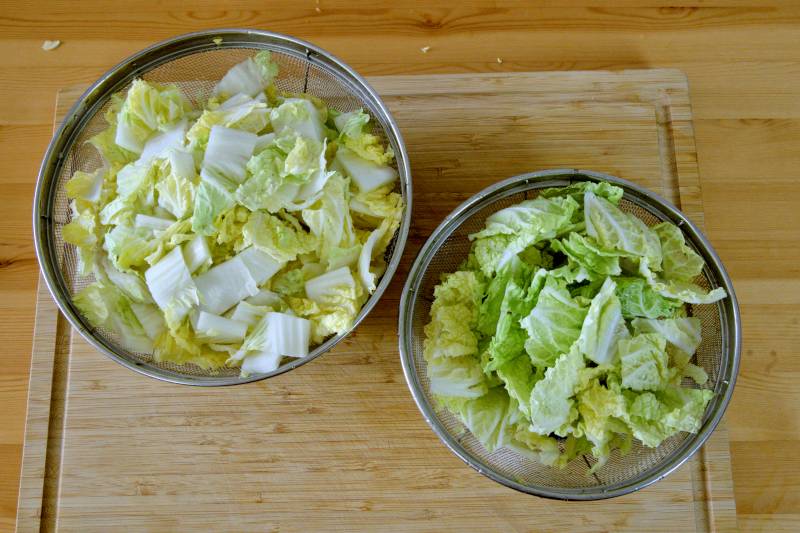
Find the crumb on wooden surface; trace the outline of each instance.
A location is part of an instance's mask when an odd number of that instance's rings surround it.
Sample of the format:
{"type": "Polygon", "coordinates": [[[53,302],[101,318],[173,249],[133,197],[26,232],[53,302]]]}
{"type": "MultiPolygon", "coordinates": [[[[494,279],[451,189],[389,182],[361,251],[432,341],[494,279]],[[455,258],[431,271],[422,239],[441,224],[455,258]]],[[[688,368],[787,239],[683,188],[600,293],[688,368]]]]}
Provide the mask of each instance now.
{"type": "Polygon", "coordinates": [[[432,48],[429,46],[424,46],[420,48],[420,49],[422,53],[428,53],[428,51],[432,48]]]}
{"type": "Polygon", "coordinates": [[[43,44],[42,45],[42,49],[46,51],[51,51],[57,48],[61,45],[61,41],[59,40],[45,40],[43,44]]]}

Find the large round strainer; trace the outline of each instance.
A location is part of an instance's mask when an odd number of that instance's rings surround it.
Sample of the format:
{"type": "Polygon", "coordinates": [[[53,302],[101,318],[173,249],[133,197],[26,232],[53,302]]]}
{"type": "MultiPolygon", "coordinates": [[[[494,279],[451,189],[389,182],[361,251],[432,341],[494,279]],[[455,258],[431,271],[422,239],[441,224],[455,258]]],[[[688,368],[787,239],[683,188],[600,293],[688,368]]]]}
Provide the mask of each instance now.
{"type": "MultiPolygon", "coordinates": [[[[680,466],[702,445],[719,422],[731,397],[738,366],[741,332],[738,307],[731,282],[716,253],[695,225],[664,199],[630,182],[595,172],[572,170],[554,170],[517,176],[488,187],[462,204],[443,221],[421,249],[411,269],[402,295],[399,321],[400,351],[405,377],[417,404],[426,420],[441,439],[453,452],[479,472],[514,489],[541,496],[561,499],[590,500],[617,496],[637,490],[662,478],[680,466]],[[503,448],[490,454],[453,414],[437,405],[431,393],[423,355],[424,327],[428,322],[434,287],[439,283],[441,274],[455,271],[468,254],[471,245],[467,236],[483,228],[487,216],[505,207],[535,197],[542,188],[565,186],[578,181],[608,181],[625,189],[619,206],[650,225],[669,220],[681,228],[688,242],[705,260],[706,267],[696,282],[705,288],[723,287],[729,296],[715,304],[690,306],[689,314],[700,318],[702,326],[702,342],[696,354],[696,363],[704,368],[710,377],[706,387],[715,391],[697,434],[679,433],[654,449],[645,447],[635,440],[631,451],[624,456],[615,450],[606,464],[593,475],[587,474],[595,459],[588,455],[573,461],[564,469],[546,466],[503,448]]],[[[694,386],[687,378],[683,386],[694,386]]]]}
{"type": "Polygon", "coordinates": [[[90,172],[102,165],[99,153],[85,141],[108,127],[103,117],[113,94],[126,90],[135,78],[156,82],[177,84],[194,105],[202,104],[210,95],[215,85],[231,67],[262,50],[269,50],[280,69],[275,85],[279,91],[310,94],[321,98],[332,108],[345,112],[361,108],[371,115],[375,134],[391,147],[396,155],[396,168],[400,177],[396,189],[406,202],[401,225],[386,253],[387,268],[375,291],[361,310],[350,331],[370,312],[386,289],[399,263],[407,237],[411,210],[411,182],[408,158],[400,132],[385,105],[366,81],[340,60],[310,44],[291,37],[263,31],[230,29],[209,31],[183,35],[152,46],[127,59],[112,69],[86,91],[70,111],[50,144],[39,173],[34,202],[34,233],[37,256],[48,287],[62,312],[87,341],[116,361],[143,374],[178,383],[197,385],[227,385],[244,383],[270,377],[295,368],[317,357],[337,344],[346,334],[332,337],[304,358],[290,360],[273,372],[240,378],[238,368],[227,368],[217,371],[206,371],[196,366],[155,362],[151,354],[130,352],[120,347],[113,331],[94,328],[72,303],[73,295],[95,279],[77,275],[76,249],[63,241],[62,227],[70,221],[69,203],[63,186],[76,170],[90,172]]]}

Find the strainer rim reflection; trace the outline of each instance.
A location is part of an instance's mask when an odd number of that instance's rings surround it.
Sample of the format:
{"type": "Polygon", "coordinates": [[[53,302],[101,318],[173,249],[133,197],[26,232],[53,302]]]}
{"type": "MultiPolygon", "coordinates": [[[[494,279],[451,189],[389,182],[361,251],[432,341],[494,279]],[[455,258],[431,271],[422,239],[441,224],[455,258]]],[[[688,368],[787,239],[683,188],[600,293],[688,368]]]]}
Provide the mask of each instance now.
{"type": "Polygon", "coordinates": [[[406,146],[396,121],[383,101],[365,79],[339,58],[308,42],[291,36],[264,30],[226,28],[195,32],[176,36],[154,44],[130,56],[107,71],[83,93],[67,113],[48,146],[37,176],[32,217],[35,252],[45,284],[61,312],[84,339],[97,350],[123,366],[144,375],[172,383],[201,386],[222,386],[244,384],[276,376],[303,365],[327,352],[353,332],[380,300],[398,268],[409,232],[412,204],[412,183],[406,146]],[[67,156],[74,147],[83,129],[96,115],[111,95],[126,85],[133,79],[173,60],[208,51],[243,48],[274,51],[303,60],[327,73],[349,93],[370,108],[379,120],[386,136],[394,149],[404,206],[401,220],[387,266],[374,292],[361,308],[352,325],[345,333],[335,335],[311,351],[308,356],[292,360],[269,373],[253,374],[245,378],[234,376],[195,375],[158,367],[155,362],[142,361],[130,352],[95,334],[94,329],[74,306],[70,290],[59,267],[54,235],[53,208],[61,172],[67,156]]]}
{"type": "Polygon", "coordinates": [[[408,386],[416,404],[428,424],[447,448],[476,471],[501,484],[521,492],[542,497],[563,500],[599,500],[625,495],[653,484],[676,470],[692,457],[708,439],[721,420],[730,402],[737,376],[741,349],[741,325],[738,304],[730,277],[712,245],[698,227],[666,199],[651,191],[627,180],[595,171],[572,169],[555,169],[517,175],[489,186],[474,195],[454,209],[431,234],[419,251],[411,267],[401,295],[398,322],[399,348],[402,368],[408,386]],[[501,199],[528,191],[551,187],[562,187],[580,181],[606,181],[623,188],[626,199],[651,212],[656,209],[660,218],[664,217],[680,227],[701,254],[714,281],[729,294],[721,303],[721,337],[729,344],[720,356],[720,371],[711,405],[707,407],[701,426],[697,433],[688,435],[673,451],[636,475],[621,481],[593,487],[558,487],[521,482],[500,472],[490,464],[469,451],[447,430],[423,389],[415,363],[413,318],[422,282],[433,258],[456,230],[474,215],[501,199]]]}

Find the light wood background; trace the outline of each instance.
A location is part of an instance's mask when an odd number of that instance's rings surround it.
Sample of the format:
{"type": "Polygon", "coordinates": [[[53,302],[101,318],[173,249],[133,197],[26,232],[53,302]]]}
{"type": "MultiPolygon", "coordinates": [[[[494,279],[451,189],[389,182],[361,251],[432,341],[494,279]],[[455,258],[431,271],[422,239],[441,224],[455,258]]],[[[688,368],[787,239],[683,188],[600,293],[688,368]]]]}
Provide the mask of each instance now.
{"type": "Polygon", "coordinates": [[[610,4],[591,0],[538,2],[480,2],[468,0],[456,3],[399,1],[360,7],[342,2],[305,0],[254,2],[167,1],[126,3],[87,0],[82,2],[0,2],[0,260],[0,410],[0,531],[13,528],[24,422],[37,270],[30,234],[30,209],[37,166],[50,136],[56,89],[67,85],[90,82],[115,63],[152,42],[179,33],[211,27],[248,26],[295,34],[326,48],[366,75],[457,72],[676,67],[687,73],[690,82],[707,232],[733,277],[741,305],[745,340],[740,378],[728,418],[739,528],[746,530],[796,530],[800,525],[800,410],[800,7],[799,2],[743,0],[688,1],[690,7],[666,8],[651,0],[626,0],[610,4]],[[53,52],[40,49],[44,39],[61,39],[64,44],[53,52]]]}
{"type": "MultiPolygon", "coordinates": [[[[329,355],[279,378],[239,387],[219,389],[181,387],[144,378],[110,361],[73,333],[40,281],[38,293],[17,533],[62,531],[105,532],[110,527],[149,531],[178,531],[193,527],[214,531],[262,529],[272,531],[523,531],[564,529],[572,532],[621,531],[733,532],[736,524],[728,435],[723,423],[690,462],[652,487],[612,500],[579,504],[534,498],[507,489],[471,471],[441,444],[414,407],[398,362],[396,329],[400,287],[416,251],[441,220],[464,199],[500,178],[539,168],[584,167],[626,177],[672,200],[694,221],[702,224],[703,217],[687,81],[683,73],[672,68],[617,71],[400,75],[368,77],[392,112],[406,140],[413,170],[415,217],[397,278],[372,314],[329,355]]],[[[58,91],[57,122],[86,88],[82,85],[58,91]]]]}

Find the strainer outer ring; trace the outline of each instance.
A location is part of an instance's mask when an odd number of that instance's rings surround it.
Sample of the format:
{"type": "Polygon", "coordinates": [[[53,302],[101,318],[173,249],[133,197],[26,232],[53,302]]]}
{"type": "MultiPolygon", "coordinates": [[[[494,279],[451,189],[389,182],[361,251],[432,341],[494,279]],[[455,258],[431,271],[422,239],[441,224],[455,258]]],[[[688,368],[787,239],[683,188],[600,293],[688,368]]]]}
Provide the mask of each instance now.
{"type": "Polygon", "coordinates": [[[720,422],[730,401],[738,371],[741,347],[741,325],[738,304],[731,280],[713,247],[697,226],[666,199],[632,182],[599,172],[574,169],[556,169],[528,173],[509,178],[487,187],[464,202],[451,212],[433,232],[420,250],[411,267],[401,296],[398,328],[400,357],[405,378],[416,404],[426,421],[444,444],[457,456],[478,472],[499,483],[521,492],[552,499],[585,501],[605,499],[624,495],[644,488],[662,479],[679,468],[699,450],[720,422]],[[719,287],[723,287],[729,296],[723,302],[722,336],[727,339],[727,350],[721,356],[719,377],[714,392],[713,404],[706,412],[700,429],[658,464],[630,479],[603,487],[559,488],[522,483],[498,471],[489,464],[468,451],[443,425],[423,390],[415,364],[413,352],[413,315],[426,269],[437,252],[458,227],[474,214],[501,199],[527,191],[552,187],[563,187],[579,181],[606,181],[623,188],[625,198],[652,212],[653,209],[680,227],[705,260],[707,272],[719,287]]]}
{"type": "Polygon", "coordinates": [[[172,383],[201,386],[223,386],[249,383],[281,374],[311,361],[331,349],[353,331],[376,305],[387,288],[400,262],[409,231],[412,208],[412,184],[408,154],[399,127],[384,102],[362,76],[341,60],[311,43],[287,35],[261,30],[232,28],[209,30],[185,34],[154,44],[120,62],[89,87],[69,111],[50,142],[39,170],[34,197],[33,216],[33,231],[36,256],[47,287],[63,315],[88,343],[114,361],[141,374],[172,383]],[[142,362],[94,333],[91,325],[84,320],[72,301],[69,290],[61,272],[53,243],[52,212],[56,186],[64,161],[84,126],[104,104],[108,97],[122,88],[134,78],[170,61],[199,52],[227,48],[248,48],[278,52],[302,59],[332,75],[358,98],[370,106],[370,110],[380,122],[386,136],[393,148],[405,207],[385,273],[347,332],[332,337],[303,358],[294,359],[270,373],[256,374],[243,378],[236,376],[207,376],[186,374],[142,362]],[[212,40],[222,38],[218,45],[212,40]]]}

